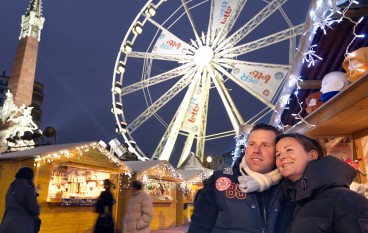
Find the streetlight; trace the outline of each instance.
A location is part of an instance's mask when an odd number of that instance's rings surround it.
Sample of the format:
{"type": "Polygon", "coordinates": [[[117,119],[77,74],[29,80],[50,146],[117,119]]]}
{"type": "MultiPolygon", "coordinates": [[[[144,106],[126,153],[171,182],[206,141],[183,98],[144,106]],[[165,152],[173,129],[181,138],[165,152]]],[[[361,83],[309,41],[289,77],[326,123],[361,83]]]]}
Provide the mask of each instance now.
{"type": "Polygon", "coordinates": [[[211,165],[212,159],[212,157],[211,156],[207,156],[207,159],[206,159],[208,166],[208,168],[211,168],[210,163],[211,165]]]}

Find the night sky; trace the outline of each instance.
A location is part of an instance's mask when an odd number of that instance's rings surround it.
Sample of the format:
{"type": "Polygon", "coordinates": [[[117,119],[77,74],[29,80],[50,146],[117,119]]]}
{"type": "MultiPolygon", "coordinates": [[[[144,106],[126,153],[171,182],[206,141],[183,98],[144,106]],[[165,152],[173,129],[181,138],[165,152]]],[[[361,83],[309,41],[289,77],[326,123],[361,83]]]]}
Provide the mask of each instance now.
{"type": "MultiPolygon", "coordinates": [[[[42,108],[43,112],[41,129],[50,126],[54,127],[58,134],[57,144],[78,142],[103,140],[107,143],[115,137],[122,138],[115,134],[115,119],[110,110],[111,106],[111,86],[115,61],[123,39],[134,19],[146,2],[142,0],[119,0],[97,1],[78,0],[51,1],[43,0],[43,14],[45,21],[40,40],[36,76],[36,81],[43,83],[45,96],[42,108]]],[[[26,12],[30,0],[2,0],[0,4],[0,72],[6,71],[9,76],[11,70],[20,31],[21,16],[26,12]]],[[[157,120],[153,119],[146,126],[142,126],[133,136],[143,151],[150,157],[165,129],[157,120]]],[[[288,64],[288,44],[270,47],[261,51],[254,52],[243,58],[249,61],[288,64]]],[[[224,120],[218,108],[221,104],[215,95],[210,100],[209,116],[207,129],[210,134],[223,131],[229,130],[228,120],[224,120]],[[211,111],[211,104],[216,110],[211,111]]],[[[237,90],[229,84],[229,88],[235,89],[231,94],[244,118],[248,119],[253,115],[249,110],[259,108],[257,101],[252,101],[250,95],[243,90],[237,90]]],[[[290,0],[283,7],[294,25],[300,24],[305,20],[306,14],[310,1],[290,0]]],[[[231,137],[207,142],[205,154],[218,155],[233,149],[236,141],[231,137]]],[[[257,39],[262,36],[269,35],[272,30],[287,29],[287,24],[278,19],[269,20],[247,40],[257,39]]],[[[138,102],[138,97],[132,96],[124,107],[124,112],[128,122],[134,119],[145,106],[138,102]]],[[[179,96],[167,105],[167,109],[161,109],[160,115],[167,124],[171,118],[166,113],[175,112],[181,100],[179,96]]],[[[132,61],[127,67],[127,71],[131,70],[136,82],[141,78],[141,68],[132,61]]],[[[256,12],[264,7],[266,1],[256,0],[248,0],[250,10],[256,12]]],[[[176,35],[193,37],[186,30],[176,31],[176,35]]],[[[158,64],[154,69],[165,69],[158,64]]],[[[268,123],[269,116],[261,121],[268,123]]],[[[209,20],[205,18],[199,20],[205,22],[209,20]]],[[[140,52],[146,50],[137,48],[140,52]]],[[[152,94],[160,97],[160,94],[152,94]]],[[[173,10],[168,7],[167,11],[173,10]]]]}

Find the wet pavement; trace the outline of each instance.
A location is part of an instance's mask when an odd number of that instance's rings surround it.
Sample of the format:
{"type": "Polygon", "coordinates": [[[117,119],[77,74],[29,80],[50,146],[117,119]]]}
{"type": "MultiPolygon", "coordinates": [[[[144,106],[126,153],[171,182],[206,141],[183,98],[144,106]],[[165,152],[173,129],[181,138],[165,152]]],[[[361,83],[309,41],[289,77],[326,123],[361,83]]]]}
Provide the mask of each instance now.
{"type": "Polygon", "coordinates": [[[151,231],[151,233],[186,233],[188,230],[189,225],[181,225],[183,226],[179,226],[171,228],[164,229],[151,231]]]}

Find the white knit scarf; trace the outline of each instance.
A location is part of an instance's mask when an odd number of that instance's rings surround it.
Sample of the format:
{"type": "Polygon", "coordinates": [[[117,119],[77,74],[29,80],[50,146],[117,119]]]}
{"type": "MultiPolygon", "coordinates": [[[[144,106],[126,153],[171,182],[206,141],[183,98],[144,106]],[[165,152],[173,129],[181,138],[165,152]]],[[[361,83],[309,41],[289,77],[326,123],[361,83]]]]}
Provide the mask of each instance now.
{"type": "Polygon", "coordinates": [[[252,171],[248,166],[245,159],[245,156],[244,156],[239,166],[240,171],[242,175],[238,177],[239,185],[239,187],[243,192],[248,193],[256,191],[261,192],[270,188],[271,186],[276,184],[281,180],[282,176],[278,170],[279,169],[275,169],[268,173],[264,174],[252,171]],[[246,174],[244,172],[245,170],[246,174]]]}

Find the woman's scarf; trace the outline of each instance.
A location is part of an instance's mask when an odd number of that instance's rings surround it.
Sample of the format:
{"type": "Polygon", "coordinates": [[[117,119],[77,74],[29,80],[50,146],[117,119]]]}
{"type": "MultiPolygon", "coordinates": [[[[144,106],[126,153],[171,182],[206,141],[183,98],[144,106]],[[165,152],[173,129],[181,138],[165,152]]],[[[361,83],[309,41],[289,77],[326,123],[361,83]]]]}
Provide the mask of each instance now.
{"type": "Polygon", "coordinates": [[[268,189],[272,186],[276,184],[281,180],[282,176],[278,170],[277,168],[268,173],[264,174],[252,171],[248,166],[245,159],[245,156],[244,156],[239,166],[239,169],[242,175],[238,177],[239,185],[239,187],[243,192],[248,193],[256,191],[261,192],[268,189]]]}

